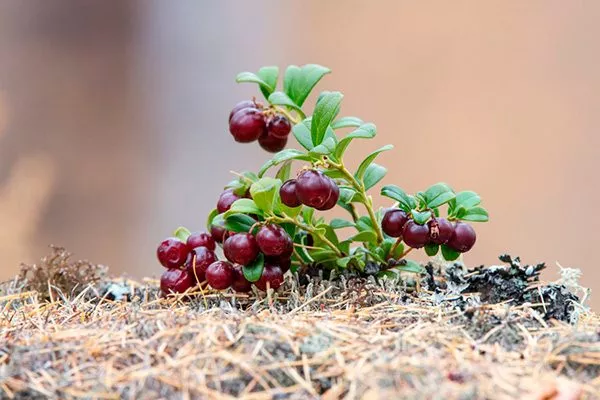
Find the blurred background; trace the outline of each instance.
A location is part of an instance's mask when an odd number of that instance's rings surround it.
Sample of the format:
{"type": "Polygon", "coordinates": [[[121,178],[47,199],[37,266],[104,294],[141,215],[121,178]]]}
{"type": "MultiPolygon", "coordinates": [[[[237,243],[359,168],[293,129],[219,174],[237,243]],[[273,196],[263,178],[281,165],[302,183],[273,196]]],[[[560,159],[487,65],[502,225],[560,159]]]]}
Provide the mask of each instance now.
{"type": "MultiPolygon", "coordinates": [[[[459,2],[430,4],[394,1],[258,1],[248,2],[218,1],[4,1],[0,5],[0,279],[13,277],[20,261],[31,262],[46,254],[49,243],[65,246],[78,257],[109,265],[113,273],[137,277],[156,276],[162,271],[154,256],[157,243],[179,225],[201,229],[223,186],[232,178],[229,171],[256,170],[268,156],[256,145],[235,145],[228,132],[227,115],[234,104],[259,93],[254,85],[234,83],[235,74],[244,70],[255,71],[263,65],[319,63],[334,70],[317,88],[344,91],[342,115],[355,115],[378,124],[378,138],[350,151],[348,161],[355,165],[365,153],[389,142],[397,146],[378,160],[390,170],[386,180],[413,192],[443,180],[458,190],[471,189],[480,193],[491,216],[490,223],[477,225],[478,244],[464,259],[469,265],[497,262],[497,255],[508,251],[528,262],[546,261],[550,266],[546,279],[556,279],[555,261],[584,270],[583,284],[600,291],[600,278],[595,249],[599,244],[600,213],[595,208],[600,195],[600,128],[600,3],[551,1],[459,2]]],[[[600,307],[600,297],[591,299],[600,307]]]]}

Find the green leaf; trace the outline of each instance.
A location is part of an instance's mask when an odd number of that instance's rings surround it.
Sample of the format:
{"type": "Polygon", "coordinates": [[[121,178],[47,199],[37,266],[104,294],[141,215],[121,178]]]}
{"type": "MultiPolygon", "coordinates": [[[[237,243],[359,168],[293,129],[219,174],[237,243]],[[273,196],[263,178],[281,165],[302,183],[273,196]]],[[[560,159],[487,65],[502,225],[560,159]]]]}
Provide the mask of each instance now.
{"type": "Polygon", "coordinates": [[[210,232],[211,227],[213,223],[213,219],[219,214],[218,210],[215,208],[216,209],[211,210],[207,218],[206,226],[208,231],[210,232]]]}
{"type": "Polygon", "coordinates": [[[332,260],[334,260],[338,257],[334,251],[327,249],[321,249],[319,250],[309,250],[309,254],[312,259],[316,262],[320,262],[332,260]]]}
{"type": "Polygon", "coordinates": [[[457,207],[461,206],[467,209],[477,206],[481,203],[481,199],[479,195],[472,191],[463,191],[458,193],[457,192],[455,199],[451,202],[451,206],[457,207]]]}
{"type": "Polygon", "coordinates": [[[190,235],[191,235],[191,233],[187,228],[183,227],[178,227],[174,232],[174,234],[173,235],[180,240],[185,243],[190,235]]]}
{"type": "Polygon", "coordinates": [[[301,107],[315,86],[323,76],[331,72],[331,70],[322,66],[314,64],[308,64],[301,67],[290,65],[285,72],[284,81],[284,92],[297,104],[301,107]]]}
{"type": "Polygon", "coordinates": [[[304,222],[309,225],[312,225],[313,221],[313,217],[314,215],[315,209],[312,208],[307,206],[303,206],[301,211],[303,218],[304,222]]]}
{"type": "Polygon", "coordinates": [[[253,201],[258,207],[261,210],[268,212],[272,210],[275,195],[278,191],[281,185],[281,181],[279,179],[264,177],[258,181],[252,184],[250,191],[253,201]]]}
{"type": "Polygon", "coordinates": [[[353,139],[360,138],[369,139],[375,137],[376,133],[376,126],[371,123],[363,124],[359,127],[340,140],[336,148],[335,154],[337,158],[341,158],[350,143],[353,139]]]}
{"type": "Polygon", "coordinates": [[[250,282],[255,282],[259,280],[262,274],[263,269],[264,265],[264,257],[262,253],[259,253],[258,257],[250,264],[242,267],[243,274],[246,279],[250,282]]]}
{"type": "Polygon", "coordinates": [[[442,246],[441,244],[441,249],[443,258],[447,261],[453,261],[459,258],[459,257],[461,253],[458,252],[454,250],[447,246],[447,245],[443,244],[442,246]]]}
{"type": "Polygon", "coordinates": [[[377,237],[376,233],[370,230],[368,231],[363,231],[356,234],[349,238],[352,242],[375,242],[377,241],[377,237]]]}
{"type": "Polygon", "coordinates": [[[362,180],[366,171],[368,167],[379,154],[385,151],[393,149],[393,145],[386,145],[376,150],[371,153],[362,161],[357,170],[355,174],[355,178],[360,181],[362,180]]]}
{"type": "Polygon", "coordinates": [[[252,214],[263,215],[263,211],[257,204],[255,201],[256,200],[243,198],[237,200],[232,204],[230,209],[225,213],[225,218],[229,217],[230,215],[238,213],[247,214],[252,214]]]}
{"type": "Polygon", "coordinates": [[[300,106],[296,104],[293,100],[288,97],[288,95],[282,92],[277,91],[270,94],[268,98],[268,102],[273,105],[287,106],[299,112],[304,119],[304,114],[300,106]]]}
{"type": "Polygon", "coordinates": [[[312,140],[311,134],[311,130],[312,118],[308,118],[304,119],[301,123],[297,124],[292,128],[292,132],[299,143],[303,147],[307,150],[311,150],[314,146],[312,140]]]}
{"type": "Polygon", "coordinates": [[[448,202],[453,199],[455,195],[453,191],[447,184],[443,183],[438,183],[433,185],[426,190],[424,194],[425,201],[428,208],[433,208],[438,207],[448,202]]]}
{"type": "Polygon", "coordinates": [[[312,155],[328,155],[332,153],[335,149],[337,144],[334,138],[330,137],[327,137],[322,143],[317,146],[314,147],[309,153],[312,155]]]}
{"type": "Polygon", "coordinates": [[[290,177],[291,169],[291,164],[292,164],[291,160],[287,160],[289,161],[285,161],[276,174],[276,178],[282,181],[283,182],[287,181],[290,177]]]}
{"type": "Polygon", "coordinates": [[[350,221],[344,219],[336,218],[335,218],[331,220],[330,224],[331,228],[335,229],[339,229],[349,227],[353,227],[356,225],[350,221]]]}
{"type": "Polygon", "coordinates": [[[343,95],[339,92],[323,92],[319,101],[317,101],[312,118],[311,125],[311,137],[313,145],[319,145],[324,140],[327,129],[339,112],[343,95]]]}
{"type": "Polygon", "coordinates": [[[374,231],[373,226],[371,219],[367,216],[361,216],[356,222],[356,226],[359,231],[374,231]]]}
{"type": "Polygon", "coordinates": [[[256,83],[258,84],[261,91],[267,100],[271,93],[275,90],[275,86],[267,82],[262,78],[254,73],[248,72],[243,72],[238,74],[236,78],[236,82],[241,83],[243,82],[256,83]]]}
{"type": "Polygon", "coordinates": [[[420,225],[423,225],[430,219],[432,214],[429,210],[420,212],[415,210],[412,210],[412,215],[414,222],[415,222],[420,225]]]}
{"type": "Polygon", "coordinates": [[[311,160],[311,157],[305,153],[299,150],[293,149],[284,149],[274,155],[272,159],[266,162],[260,169],[258,175],[259,177],[263,177],[266,172],[272,167],[287,161],[290,160],[302,160],[307,161],[311,160]]]}
{"type": "Polygon", "coordinates": [[[332,129],[338,129],[348,127],[358,127],[362,125],[363,121],[360,119],[356,117],[343,117],[338,119],[331,124],[332,129]]]}
{"type": "Polygon", "coordinates": [[[273,93],[276,88],[277,84],[279,69],[277,66],[266,66],[261,68],[260,68],[258,72],[258,76],[268,85],[266,86],[261,85],[260,88],[266,100],[272,92],[273,93]]]}
{"type": "Polygon", "coordinates": [[[400,265],[394,268],[396,269],[403,272],[408,272],[420,274],[425,272],[425,270],[420,264],[415,261],[411,260],[404,260],[407,262],[403,265],[400,265]]]}
{"type": "Polygon", "coordinates": [[[336,264],[340,267],[343,268],[347,268],[348,264],[354,260],[356,258],[353,256],[345,256],[347,257],[340,258],[336,260],[336,264]]]}
{"type": "Polygon", "coordinates": [[[373,163],[368,166],[366,171],[364,175],[363,182],[366,190],[368,190],[374,186],[384,178],[388,170],[384,167],[375,163],[373,163]]]}
{"type": "Polygon", "coordinates": [[[424,248],[427,255],[431,257],[436,255],[438,253],[439,249],[440,246],[436,244],[430,243],[428,244],[426,244],[424,248]]]}
{"type": "Polygon", "coordinates": [[[488,213],[483,207],[474,207],[467,210],[460,218],[460,219],[464,221],[479,222],[486,222],[490,219],[488,213]]]}
{"type": "Polygon", "coordinates": [[[381,190],[381,195],[388,197],[398,202],[401,209],[409,214],[417,205],[415,199],[411,196],[405,193],[402,189],[395,185],[385,185],[381,190]]]}
{"type": "Polygon", "coordinates": [[[245,214],[230,214],[225,219],[224,225],[227,230],[235,232],[249,232],[252,227],[257,221],[253,218],[245,214]]]}

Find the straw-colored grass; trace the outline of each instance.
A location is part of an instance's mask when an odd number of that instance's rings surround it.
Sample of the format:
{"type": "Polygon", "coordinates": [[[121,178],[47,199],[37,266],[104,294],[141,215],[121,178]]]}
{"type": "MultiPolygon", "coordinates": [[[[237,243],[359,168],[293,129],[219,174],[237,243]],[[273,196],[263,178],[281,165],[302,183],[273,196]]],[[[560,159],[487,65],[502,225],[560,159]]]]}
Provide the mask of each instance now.
{"type": "Polygon", "coordinates": [[[273,398],[428,398],[559,399],[600,398],[600,320],[596,314],[582,310],[576,324],[545,320],[529,305],[512,306],[508,303],[475,306],[462,311],[452,302],[424,290],[407,294],[403,289],[387,288],[372,281],[339,281],[334,283],[315,281],[304,289],[290,278],[283,290],[267,295],[239,295],[204,292],[187,299],[183,296],[166,299],[159,296],[156,281],[115,281],[113,288],[127,288],[122,300],[109,300],[106,282],[73,289],[71,295],[49,285],[48,292],[28,291],[16,281],[7,284],[0,300],[0,393],[7,398],[216,398],[268,399],[273,398]]]}

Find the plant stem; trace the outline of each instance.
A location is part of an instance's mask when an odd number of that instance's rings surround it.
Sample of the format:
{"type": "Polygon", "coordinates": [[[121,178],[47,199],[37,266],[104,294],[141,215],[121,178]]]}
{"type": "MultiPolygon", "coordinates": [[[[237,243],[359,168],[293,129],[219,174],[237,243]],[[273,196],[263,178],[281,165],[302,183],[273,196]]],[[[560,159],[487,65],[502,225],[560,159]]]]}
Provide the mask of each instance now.
{"type": "Polygon", "coordinates": [[[300,123],[302,118],[296,118],[283,107],[273,105],[273,108],[278,112],[284,115],[292,124],[293,125],[300,123]]]}
{"type": "Polygon", "coordinates": [[[344,257],[344,254],[339,250],[335,244],[334,244],[316,229],[308,225],[302,223],[297,220],[286,215],[285,217],[279,217],[275,216],[268,218],[271,220],[278,223],[290,223],[318,238],[330,248],[335,252],[338,257],[344,257]]]}
{"type": "Polygon", "coordinates": [[[371,198],[367,194],[365,189],[363,185],[356,180],[356,179],[344,165],[342,161],[338,164],[328,160],[327,162],[333,167],[342,173],[346,179],[361,196],[363,200],[361,202],[365,207],[368,213],[372,223],[374,229],[377,236],[378,243],[381,243],[384,239],[383,234],[380,227],[374,212],[371,198]]]}

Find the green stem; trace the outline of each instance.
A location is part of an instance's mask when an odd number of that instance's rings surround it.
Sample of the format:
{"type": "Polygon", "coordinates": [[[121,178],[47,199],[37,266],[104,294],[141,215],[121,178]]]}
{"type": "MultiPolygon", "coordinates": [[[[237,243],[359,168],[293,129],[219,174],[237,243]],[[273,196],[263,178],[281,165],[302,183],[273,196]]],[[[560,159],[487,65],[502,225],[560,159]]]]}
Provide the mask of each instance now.
{"type": "Polygon", "coordinates": [[[338,164],[328,160],[328,163],[333,167],[340,171],[346,179],[361,196],[363,200],[361,202],[365,207],[367,211],[372,222],[373,227],[377,236],[378,243],[381,243],[384,239],[383,234],[376,217],[373,208],[372,200],[367,194],[365,189],[363,185],[356,180],[356,179],[344,165],[342,161],[338,164]]]}
{"type": "Polygon", "coordinates": [[[279,223],[290,223],[307,232],[316,237],[334,251],[339,258],[344,257],[344,254],[339,250],[335,244],[334,244],[316,229],[308,225],[302,223],[297,220],[286,215],[287,216],[281,217],[274,216],[267,219],[279,223]]]}
{"type": "MultiPolygon", "coordinates": [[[[297,118],[293,116],[290,112],[283,107],[278,106],[273,104],[273,108],[278,112],[284,115],[292,124],[293,125],[300,123],[303,118],[297,118]]],[[[302,117],[302,115],[299,116],[302,117]]]]}

